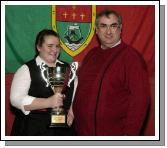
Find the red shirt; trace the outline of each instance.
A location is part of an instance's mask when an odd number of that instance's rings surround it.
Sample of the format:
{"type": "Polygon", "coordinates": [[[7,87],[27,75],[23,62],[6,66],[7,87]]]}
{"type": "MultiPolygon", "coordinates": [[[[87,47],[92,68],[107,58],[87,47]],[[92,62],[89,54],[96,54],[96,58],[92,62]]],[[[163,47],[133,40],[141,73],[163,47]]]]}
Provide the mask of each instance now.
{"type": "Polygon", "coordinates": [[[149,89],[148,80],[145,62],[141,56],[136,50],[122,42],[122,43],[113,48],[104,50],[99,47],[91,50],[88,54],[84,60],[79,72],[78,76],[79,80],[78,86],[73,104],[73,108],[75,119],[75,128],[78,135],[101,135],[99,136],[108,135],[112,136],[131,135],[139,135],[145,118],[149,103],[149,89]]]}

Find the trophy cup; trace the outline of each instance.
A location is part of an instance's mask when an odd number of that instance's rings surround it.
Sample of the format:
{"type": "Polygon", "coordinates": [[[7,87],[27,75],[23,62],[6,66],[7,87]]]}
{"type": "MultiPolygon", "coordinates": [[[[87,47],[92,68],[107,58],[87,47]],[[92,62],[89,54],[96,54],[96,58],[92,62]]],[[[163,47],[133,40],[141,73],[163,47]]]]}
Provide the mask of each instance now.
{"type": "MultiPolygon", "coordinates": [[[[78,64],[77,62],[73,62],[70,66],[70,70],[67,66],[62,65],[58,65],[55,67],[48,67],[47,70],[47,78],[48,82],[53,89],[54,91],[54,93],[62,93],[67,85],[68,86],[70,87],[70,84],[74,78],[76,74],[76,70],[78,66],[78,64]]],[[[60,106],[53,108],[51,111],[51,122],[50,127],[68,127],[67,124],[67,111],[62,107],[64,106],[60,106]]]]}

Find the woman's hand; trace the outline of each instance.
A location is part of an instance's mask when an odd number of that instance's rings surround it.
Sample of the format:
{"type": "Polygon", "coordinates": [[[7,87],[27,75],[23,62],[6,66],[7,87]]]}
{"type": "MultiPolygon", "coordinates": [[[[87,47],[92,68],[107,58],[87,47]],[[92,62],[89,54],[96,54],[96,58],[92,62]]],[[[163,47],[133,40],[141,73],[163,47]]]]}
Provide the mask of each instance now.
{"type": "Polygon", "coordinates": [[[67,122],[68,126],[71,126],[73,122],[74,118],[73,110],[72,109],[72,105],[71,105],[69,110],[68,113],[67,118],[67,122]]]}
{"type": "Polygon", "coordinates": [[[64,95],[59,93],[55,93],[55,94],[47,99],[48,103],[48,107],[50,108],[54,108],[60,106],[64,105],[63,104],[64,95]]]}

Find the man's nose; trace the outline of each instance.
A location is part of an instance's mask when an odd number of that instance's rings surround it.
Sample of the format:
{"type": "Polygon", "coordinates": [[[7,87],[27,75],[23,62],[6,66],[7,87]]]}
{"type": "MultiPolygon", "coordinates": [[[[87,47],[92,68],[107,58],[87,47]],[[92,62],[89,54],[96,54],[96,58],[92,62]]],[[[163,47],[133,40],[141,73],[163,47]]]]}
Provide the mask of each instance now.
{"type": "Polygon", "coordinates": [[[111,27],[109,26],[107,26],[106,31],[107,34],[111,34],[112,30],[111,32],[111,27]]]}

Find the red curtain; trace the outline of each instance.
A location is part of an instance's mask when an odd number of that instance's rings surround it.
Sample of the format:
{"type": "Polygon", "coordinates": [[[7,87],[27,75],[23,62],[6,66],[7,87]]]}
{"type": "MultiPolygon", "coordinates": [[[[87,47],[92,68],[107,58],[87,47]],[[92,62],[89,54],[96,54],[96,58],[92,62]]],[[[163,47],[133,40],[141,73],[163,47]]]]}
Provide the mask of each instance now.
{"type": "Polygon", "coordinates": [[[11,72],[10,74],[6,74],[5,77],[5,100],[6,98],[5,103],[5,135],[8,136],[10,135],[11,130],[13,123],[14,119],[14,115],[11,110],[10,101],[10,91],[11,83],[13,78],[13,74],[11,72]]]}

